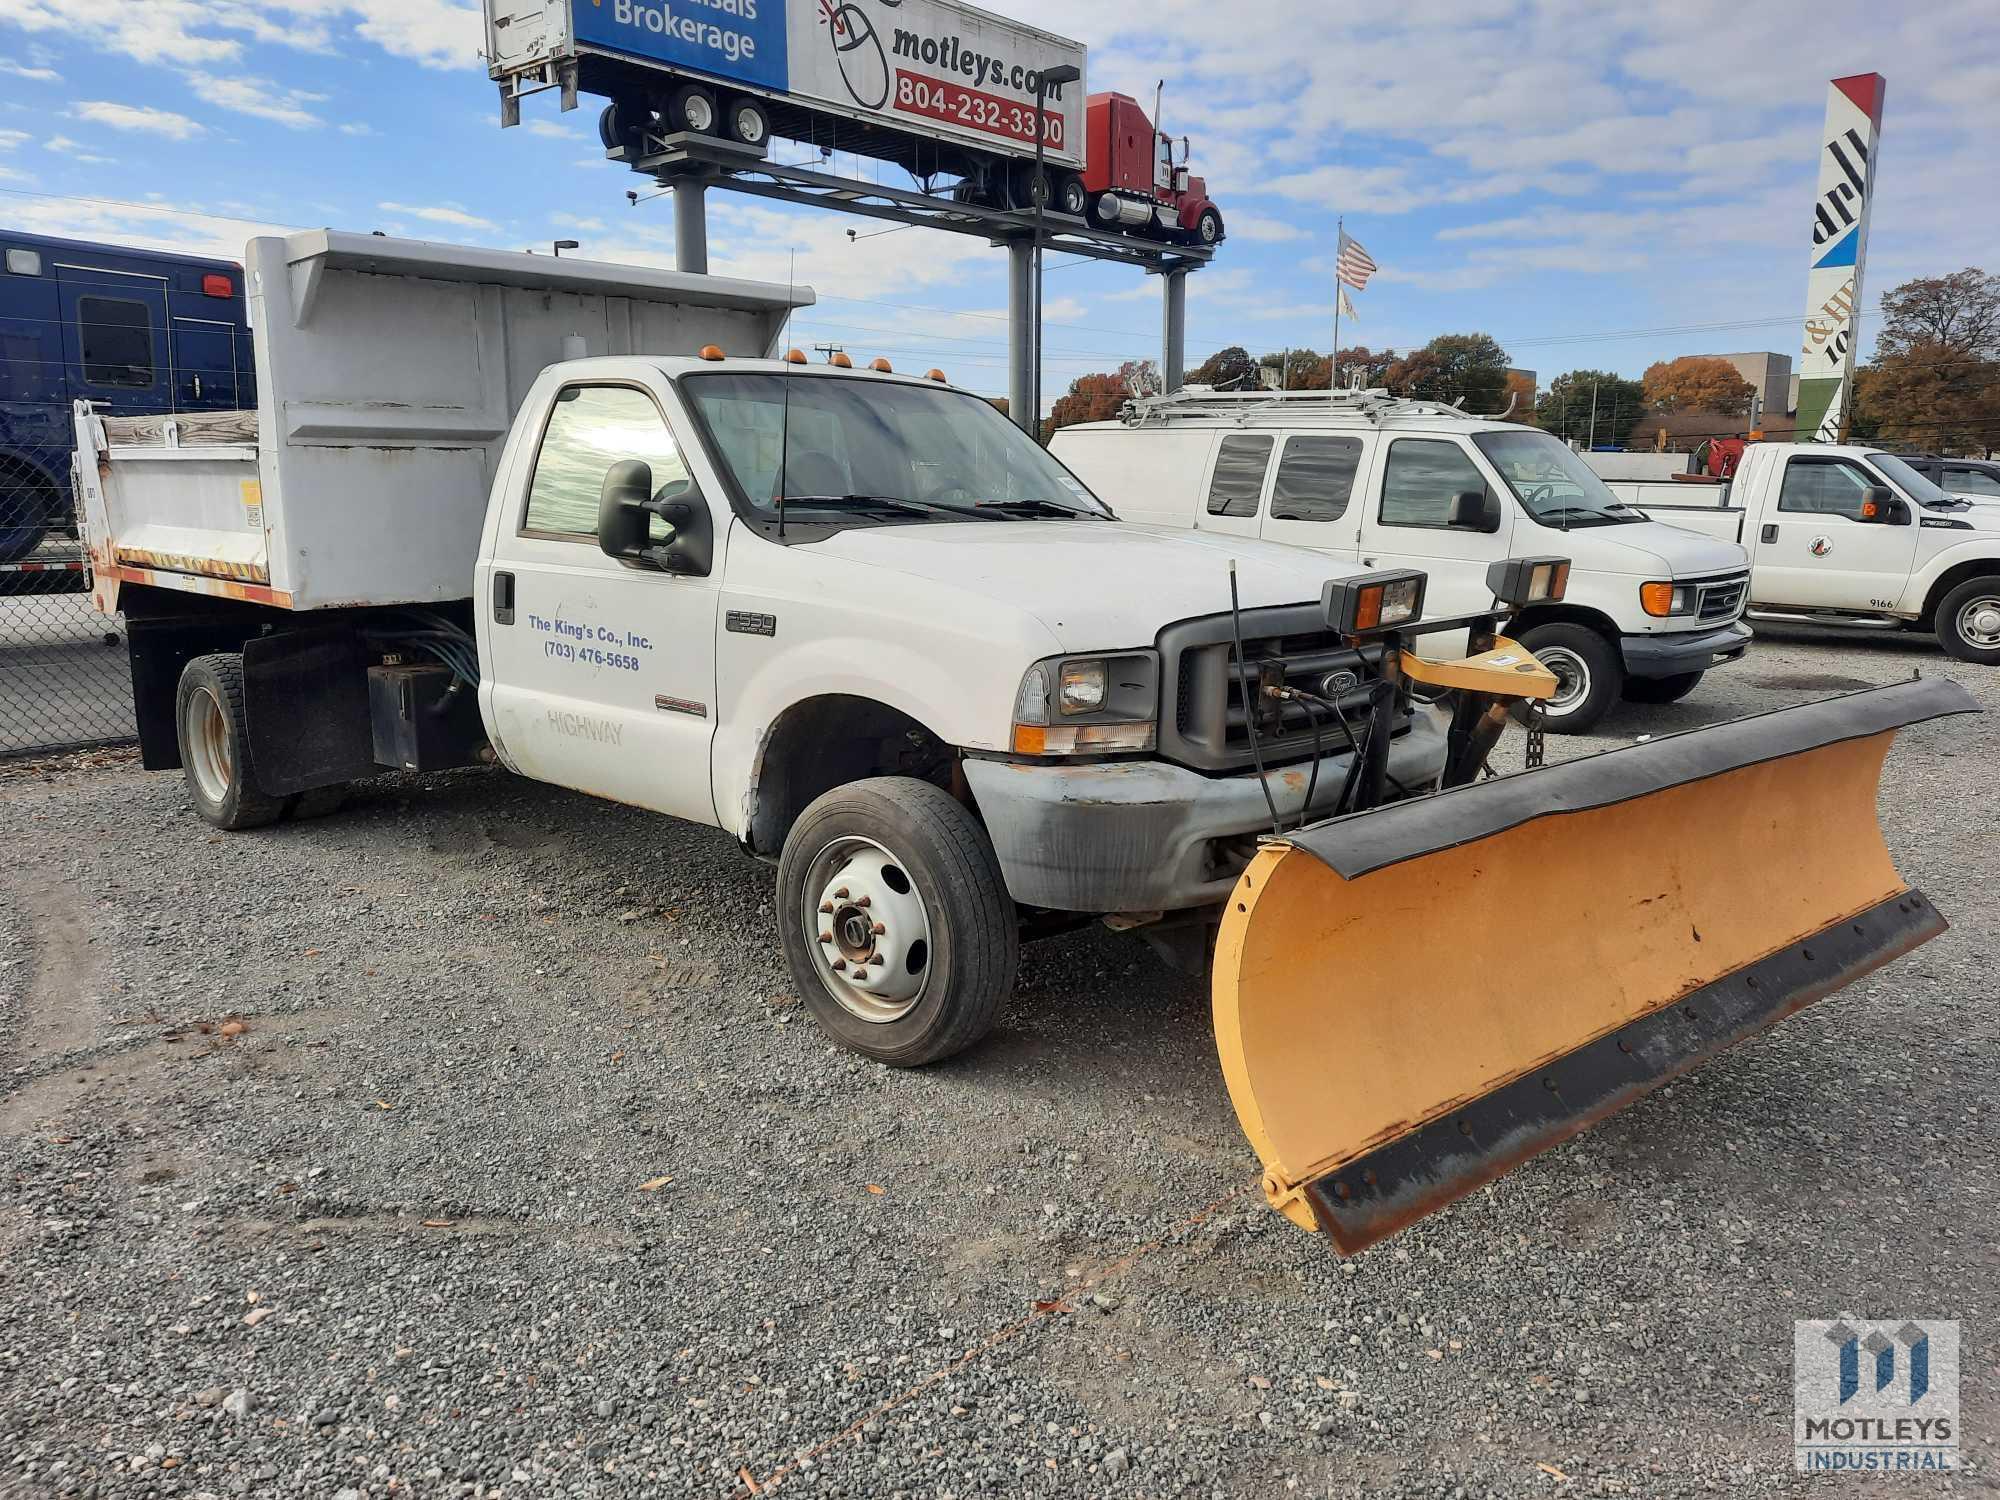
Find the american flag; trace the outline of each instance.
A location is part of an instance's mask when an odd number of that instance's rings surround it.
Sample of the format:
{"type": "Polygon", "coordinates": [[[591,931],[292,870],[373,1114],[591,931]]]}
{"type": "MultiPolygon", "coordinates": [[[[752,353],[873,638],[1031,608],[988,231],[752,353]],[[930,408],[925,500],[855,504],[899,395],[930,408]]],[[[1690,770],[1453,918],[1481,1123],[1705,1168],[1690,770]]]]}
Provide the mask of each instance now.
{"type": "Polygon", "coordinates": [[[1343,232],[1339,234],[1337,264],[1337,279],[1358,291],[1365,289],[1368,280],[1379,268],[1360,244],[1343,232]]]}

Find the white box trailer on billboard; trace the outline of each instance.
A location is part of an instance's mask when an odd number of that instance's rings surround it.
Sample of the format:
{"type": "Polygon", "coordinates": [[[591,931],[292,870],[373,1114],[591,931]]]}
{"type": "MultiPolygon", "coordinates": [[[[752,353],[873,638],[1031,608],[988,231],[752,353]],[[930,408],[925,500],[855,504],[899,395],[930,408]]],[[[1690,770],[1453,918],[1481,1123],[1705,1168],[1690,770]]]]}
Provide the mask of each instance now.
{"type": "Polygon", "coordinates": [[[500,85],[503,125],[516,122],[520,96],[557,85],[610,98],[600,125],[607,149],[634,144],[642,132],[707,134],[761,148],[772,133],[902,165],[921,180],[937,175],[967,177],[980,201],[1024,207],[1035,153],[1037,89],[1044,72],[1074,66],[1078,81],[1045,85],[1045,154],[1057,178],[1080,171],[1084,163],[1086,50],[1082,44],[951,0],[484,0],[489,74],[500,85]]]}

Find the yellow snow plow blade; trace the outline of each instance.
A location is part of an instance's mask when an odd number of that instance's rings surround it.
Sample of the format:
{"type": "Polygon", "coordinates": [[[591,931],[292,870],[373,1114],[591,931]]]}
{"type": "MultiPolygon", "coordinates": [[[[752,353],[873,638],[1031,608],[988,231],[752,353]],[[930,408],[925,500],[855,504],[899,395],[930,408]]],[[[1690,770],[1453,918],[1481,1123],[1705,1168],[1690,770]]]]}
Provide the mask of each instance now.
{"type": "Polygon", "coordinates": [[[1902,683],[1724,724],[1330,820],[1263,847],[1238,883],[1221,924],[1213,971],[1213,1017],[1225,1078],[1274,1207],[1351,1254],[1458,1198],[1664,1082],[1938,934],[1946,924],[1894,870],[1875,816],[1878,779],[1895,728],[1977,708],[1961,686],[1940,680],[1902,683]]]}

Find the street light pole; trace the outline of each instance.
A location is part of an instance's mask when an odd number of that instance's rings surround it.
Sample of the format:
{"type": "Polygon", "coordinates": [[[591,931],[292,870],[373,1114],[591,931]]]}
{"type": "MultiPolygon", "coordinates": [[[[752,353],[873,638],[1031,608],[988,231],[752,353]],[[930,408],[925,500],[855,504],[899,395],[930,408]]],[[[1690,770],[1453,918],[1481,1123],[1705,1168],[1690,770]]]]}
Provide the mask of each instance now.
{"type": "Polygon", "coordinates": [[[552,242],[553,253],[558,259],[563,250],[575,250],[580,248],[580,242],[573,239],[560,239],[552,242]]]}
{"type": "Polygon", "coordinates": [[[1037,74],[1035,109],[1035,163],[1030,192],[1034,214],[1033,249],[1033,275],[1032,406],[1029,415],[1032,425],[1029,429],[1038,442],[1042,441],[1042,419],[1041,415],[1042,373],[1043,247],[1045,202],[1051,195],[1051,187],[1046,174],[1046,98],[1050,86],[1078,83],[1081,78],[1080,70],[1072,65],[1062,65],[1037,74]]]}

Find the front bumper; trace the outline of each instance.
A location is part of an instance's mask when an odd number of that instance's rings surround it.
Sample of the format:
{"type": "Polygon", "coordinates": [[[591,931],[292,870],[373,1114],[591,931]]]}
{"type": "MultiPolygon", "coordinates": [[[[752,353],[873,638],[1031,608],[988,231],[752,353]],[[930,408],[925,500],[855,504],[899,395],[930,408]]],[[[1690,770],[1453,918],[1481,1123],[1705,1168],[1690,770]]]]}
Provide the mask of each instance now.
{"type": "Polygon", "coordinates": [[[1701,671],[1743,655],[1754,635],[1750,628],[1739,621],[1711,630],[1652,636],[1624,636],[1621,643],[1624,667],[1628,677],[1661,678],[1701,671]]]}
{"type": "MultiPolygon", "coordinates": [[[[1221,902],[1247,863],[1251,851],[1245,837],[1269,831],[1270,813],[1255,772],[1214,778],[1159,760],[1070,765],[969,758],[962,765],[1014,901],[1043,909],[1100,913],[1178,910],[1221,902]]],[[[1421,709],[1390,747],[1389,774],[1410,789],[1433,784],[1445,765],[1446,741],[1441,720],[1421,709]]],[[[1281,818],[1292,824],[1305,804],[1312,765],[1304,762],[1269,771],[1264,779],[1281,818]]],[[[1346,779],[1352,752],[1343,751],[1322,758],[1310,812],[1329,813],[1346,779]]]]}

